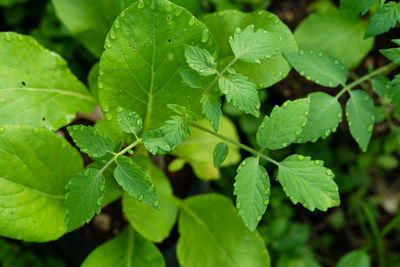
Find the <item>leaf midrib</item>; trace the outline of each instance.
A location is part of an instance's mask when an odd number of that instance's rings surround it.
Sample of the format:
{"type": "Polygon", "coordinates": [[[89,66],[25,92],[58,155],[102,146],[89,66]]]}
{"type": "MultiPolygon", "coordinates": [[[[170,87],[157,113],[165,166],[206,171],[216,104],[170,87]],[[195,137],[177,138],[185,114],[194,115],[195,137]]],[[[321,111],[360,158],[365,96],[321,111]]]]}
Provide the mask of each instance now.
{"type": "Polygon", "coordinates": [[[98,102],[93,97],[79,93],[71,91],[68,91],[60,89],[39,88],[38,88],[26,87],[22,88],[6,88],[0,89],[0,95],[2,91],[23,91],[36,92],[51,93],[55,93],[57,94],[70,96],[81,99],[84,99],[92,102],[94,103],[98,102]]]}

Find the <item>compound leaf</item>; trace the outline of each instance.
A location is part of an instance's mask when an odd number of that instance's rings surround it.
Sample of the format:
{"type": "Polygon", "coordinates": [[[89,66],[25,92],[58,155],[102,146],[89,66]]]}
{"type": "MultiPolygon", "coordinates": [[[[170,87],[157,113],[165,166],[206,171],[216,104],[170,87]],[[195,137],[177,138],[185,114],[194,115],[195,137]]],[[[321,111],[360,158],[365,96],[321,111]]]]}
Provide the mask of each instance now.
{"type": "MultiPolygon", "coordinates": [[[[392,48],[388,49],[381,49],[380,52],[387,58],[393,62],[399,65],[400,65],[400,48],[392,48]]],[[[400,10],[399,13],[400,15],[400,10]]]]}
{"type": "Polygon", "coordinates": [[[379,35],[388,31],[392,28],[396,26],[397,22],[400,22],[400,4],[392,1],[386,3],[382,6],[378,8],[377,12],[372,16],[369,24],[367,29],[365,33],[365,39],[373,36],[379,35]]]}
{"type": "Polygon", "coordinates": [[[291,155],[279,163],[278,179],[283,188],[284,191],[294,204],[300,203],[309,210],[314,211],[315,208],[324,211],[331,207],[338,206],[340,203],[338,188],[333,179],[334,175],[331,170],[323,166],[323,162],[318,160],[312,161],[310,157],[305,157],[301,155],[291,155]]]}
{"type": "Polygon", "coordinates": [[[225,160],[229,152],[229,148],[227,144],[223,142],[216,144],[213,154],[213,159],[214,167],[219,168],[221,165],[225,160]]]}
{"type": "Polygon", "coordinates": [[[206,50],[198,47],[192,46],[185,46],[185,55],[187,64],[194,70],[198,72],[201,76],[207,76],[211,75],[216,74],[216,64],[215,60],[210,53],[206,50]]]}
{"type": "Polygon", "coordinates": [[[137,134],[140,132],[143,126],[143,122],[142,119],[136,112],[120,107],[120,109],[117,109],[117,123],[119,127],[122,131],[126,133],[137,134]]]}

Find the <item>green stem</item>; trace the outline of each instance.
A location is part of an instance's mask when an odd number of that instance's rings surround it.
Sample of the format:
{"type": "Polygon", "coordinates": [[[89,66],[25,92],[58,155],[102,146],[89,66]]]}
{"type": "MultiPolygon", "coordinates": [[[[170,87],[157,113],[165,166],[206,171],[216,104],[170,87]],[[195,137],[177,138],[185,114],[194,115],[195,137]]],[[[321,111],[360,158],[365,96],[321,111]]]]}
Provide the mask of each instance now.
{"type": "Polygon", "coordinates": [[[384,248],[382,240],[382,236],[379,230],[375,220],[368,206],[364,203],[362,206],[362,208],[370,225],[371,230],[376,242],[377,249],[378,255],[378,264],[380,267],[384,267],[385,265],[385,261],[384,248]]]}
{"type": "Polygon", "coordinates": [[[386,235],[395,227],[400,223],[400,213],[398,214],[385,226],[381,232],[381,237],[384,237],[386,235]]]}
{"type": "Polygon", "coordinates": [[[234,65],[237,61],[239,59],[235,57],[222,71],[217,73],[217,75],[207,88],[204,90],[208,93],[210,89],[214,88],[214,87],[218,81],[228,69],[234,65]]]}

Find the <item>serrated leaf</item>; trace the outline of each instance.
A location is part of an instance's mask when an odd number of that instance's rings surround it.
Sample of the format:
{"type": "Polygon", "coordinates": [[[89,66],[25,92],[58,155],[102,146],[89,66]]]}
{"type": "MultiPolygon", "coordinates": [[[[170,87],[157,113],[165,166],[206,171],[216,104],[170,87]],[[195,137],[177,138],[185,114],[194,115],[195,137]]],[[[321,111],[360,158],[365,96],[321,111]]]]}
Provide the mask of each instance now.
{"type": "Polygon", "coordinates": [[[273,56],[279,53],[279,43],[278,39],[274,34],[262,29],[255,30],[254,24],[251,24],[242,31],[238,27],[235,31],[232,38],[228,39],[236,59],[239,59],[246,62],[255,63],[260,64],[262,59],[269,59],[273,56]]]}
{"type": "Polygon", "coordinates": [[[83,267],[100,267],[98,266],[107,267],[125,266],[146,267],[165,267],[165,263],[162,255],[155,245],[150,242],[137,233],[129,226],[116,237],[99,246],[93,251],[89,255],[81,265],[83,267]]]}
{"type": "Polygon", "coordinates": [[[360,267],[370,267],[370,258],[368,254],[363,250],[354,250],[348,253],[347,253],[339,259],[338,263],[337,263],[336,267],[351,267],[355,266],[360,267]]]}
{"type": "Polygon", "coordinates": [[[154,155],[158,154],[162,155],[166,153],[167,152],[172,150],[168,141],[164,136],[165,135],[163,131],[159,130],[151,130],[145,132],[142,137],[144,145],[147,150],[154,155]]]}
{"type": "Polygon", "coordinates": [[[189,123],[186,119],[179,116],[172,116],[170,120],[166,121],[167,126],[161,130],[164,134],[164,137],[167,141],[172,150],[177,146],[184,142],[186,140],[186,136],[185,132],[189,133],[190,134],[191,132],[189,127],[189,123]]]}
{"type": "Polygon", "coordinates": [[[117,166],[115,169],[114,174],[115,178],[120,186],[131,196],[144,203],[156,209],[160,209],[160,203],[157,195],[155,191],[155,188],[149,178],[133,160],[125,156],[119,156],[116,162],[117,166]]]}
{"type": "Polygon", "coordinates": [[[222,117],[221,103],[219,99],[212,95],[206,95],[204,93],[200,101],[202,104],[202,112],[210,123],[212,127],[213,127],[215,131],[218,131],[220,119],[221,115],[222,117]]]}
{"type": "Polygon", "coordinates": [[[260,106],[260,102],[256,85],[248,80],[248,78],[242,75],[238,74],[231,74],[226,77],[221,77],[219,80],[219,87],[222,93],[224,93],[228,102],[233,104],[236,107],[248,114],[258,117],[260,114],[259,110],[260,106]]]}
{"type": "Polygon", "coordinates": [[[345,85],[348,77],[348,72],[346,66],[338,60],[333,57],[328,56],[320,52],[316,52],[311,50],[307,51],[302,50],[285,54],[285,56],[288,60],[291,65],[295,68],[298,73],[309,80],[321,85],[328,87],[336,87],[339,85],[345,85]]]}
{"type": "Polygon", "coordinates": [[[254,231],[266,210],[269,200],[270,192],[270,183],[268,174],[264,168],[259,163],[259,158],[249,157],[242,161],[238,168],[234,186],[235,186],[234,194],[237,196],[236,203],[239,213],[248,228],[252,231],[254,231]]]}
{"type": "Polygon", "coordinates": [[[371,17],[370,22],[367,29],[365,33],[365,39],[373,36],[379,35],[388,31],[392,28],[396,26],[397,22],[400,22],[400,4],[392,1],[386,3],[382,6],[378,8],[377,12],[371,17]]]}
{"type": "Polygon", "coordinates": [[[229,148],[227,144],[223,142],[222,142],[220,143],[219,143],[215,146],[213,154],[213,163],[216,168],[220,167],[221,165],[225,160],[229,152],[229,148]]]}
{"type": "Polygon", "coordinates": [[[340,9],[346,13],[349,14],[353,15],[357,15],[361,13],[361,15],[364,15],[376,1],[377,0],[340,0],[340,9]]]}
{"type": "Polygon", "coordinates": [[[346,115],[349,127],[351,134],[356,141],[364,152],[366,151],[371,137],[375,120],[374,112],[375,108],[374,103],[370,96],[366,92],[359,90],[353,90],[351,94],[350,98],[346,104],[346,115]]]}
{"type": "Polygon", "coordinates": [[[185,199],[181,204],[181,208],[178,228],[180,236],[177,247],[177,257],[181,267],[202,266],[214,266],[235,267],[239,266],[266,267],[270,267],[270,259],[263,240],[259,235],[257,231],[251,232],[245,227],[230,199],[216,194],[205,194],[185,199]]]}
{"type": "Polygon", "coordinates": [[[131,110],[120,107],[117,111],[117,123],[119,127],[122,131],[126,133],[137,134],[142,130],[143,124],[142,118],[135,112],[131,110]]]}
{"type": "Polygon", "coordinates": [[[70,123],[75,117],[77,112],[89,113],[97,101],[90,94],[86,88],[71,72],[67,66],[67,62],[57,54],[44,48],[33,37],[10,32],[2,32],[0,35],[0,58],[7,59],[0,62],[0,71],[2,74],[0,78],[0,108],[1,112],[0,121],[0,125],[20,125],[38,127],[44,127],[52,130],[56,130],[70,123]]]}
{"type": "Polygon", "coordinates": [[[87,154],[93,158],[98,158],[102,157],[108,153],[113,153],[113,145],[114,147],[113,141],[109,138],[107,134],[102,134],[96,129],[94,127],[81,125],[75,125],[67,127],[67,128],[70,135],[74,141],[77,146],[81,149],[81,151],[87,154]]]}
{"type": "Polygon", "coordinates": [[[201,79],[198,73],[193,70],[193,69],[183,67],[179,69],[179,73],[183,81],[192,88],[202,88],[201,79]]]}
{"type": "Polygon", "coordinates": [[[331,207],[338,206],[340,203],[338,188],[333,179],[334,175],[330,169],[324,167],[322,161],[316,160],[312,161],[310,157],[305,157],[301,155],[291,155],[279,163],[278,179],[283,188],[284,191],[294,204],[300,203],[309,210],[314,211],[314,209],[325,211],[331,207]]]}
{"type": "MultiPolygon", "coordinates": [[[[379,50],[381,54],[382,54],[387,58],[393,62],[399,65],[400,65],[400,48],[392,48],[388,49],[381,49],[379,50]]],[[[399,12],[399,21],[400,19],[400,10],[399,12]]]]}
{"type": "Polygon", "coordinates": [[[301,143],[305,143],[311,141],[316,141],[319,137],[325,138],[331,134],[331,132],[335,132],[339,124],[342,120],[343,115],[342,108],[340,104],[336,98],[325,93],[321,92],[316,92],[308,95],[310,102],[309,114],[307,118],[307,122],[301,133],[298,137],[297,141],[301,143]]]}
{"type": "Polygon", "coordinates": [[[286,101],[281,107],[275,106],[270,115],[265,117],[258,129],[256,139],[258,144],[261,148],[276,149],[280,149],[285,147],[294,142],[301,133],[306,124],[310,105],[310,99],[306,98],[302,99],[298,99],[294,101],[286,101]]]}
{"type": "Polygon", "coordinates": [[[89,168],[79,173],[70,180],[66,187],[67,193],[65,196],[65,205],[67,209],[67,213],[66,222],[68,227],[68,231],[72,231],[90,221],[96,213],[100,213],[103,200],[105,183],[105,179],[100,170],[89,168]]]}
{"type": "Polygon", "coordinates": [[[198,47],[185,45],[185,55],[187,64],[194,70],[198,72],[201,76],[207,76],[211,75],[216,74],[216,64],[215,60],[210,53],[206,50],[198,47]]]}
{"type": "Polygon", "coordinates": [[[66,212],[64,202],[65,186],[72,177],[83,168],[82,160],[77,150],[72,147],[66,140],[47,130],[25,126],[0,126],[0,133],[0,220],[0,236],[32,242],[45,242],[57,239],[67,232],[67,227],[65,223],[66,212]]]}

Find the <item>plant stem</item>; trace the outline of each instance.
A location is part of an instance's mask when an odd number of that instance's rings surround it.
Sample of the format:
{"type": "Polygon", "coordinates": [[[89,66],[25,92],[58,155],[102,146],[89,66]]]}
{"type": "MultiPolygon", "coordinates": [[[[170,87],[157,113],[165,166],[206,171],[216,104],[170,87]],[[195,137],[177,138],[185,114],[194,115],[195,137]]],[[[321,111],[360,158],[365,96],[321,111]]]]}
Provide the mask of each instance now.
{"type": "Polygon", "coordinates": [[[242,149],[247,151],[259,157],[263,158],[268,161],[278,166],[280,166],[279,162],[278,162],[271,158],[263,154],[262,151],[259,151],[252,148],[237,141],[231,139],[227,137],[212,131],[200,125],[193,123],[191,125],[196,128],[215,136],[225,141],[235,145],[242,149]]]}
{"type": "Polygon", "coordinates": [[[218,82],[219,78],[221,78],[225,72],[237,62],[238,58],[235,57],[220,73],[219,71],[217,75],[214,79],[210,84],[205,90],[208,93],[210,89],[214,88],[215,84],[218,82]]]}
{"type": "Polygon", "coordinates": [[[378,264],[380,267],[384,267],[385,265],[385,261],[384,248],[382,240],[382,236],[379,230],[375,220],[368,206],[364,203],[363,205],[362,203],[362,208],[370,225],[371,230],[374,236],[376,243],[378,255],[378,264]]]}
{"type": "Polygon", "coordinates": [[[400,213],[398,214],[385,226],[381,232],[381,237],[384,237],[386,235],[395,227],[400,223],[400,213]]]}

